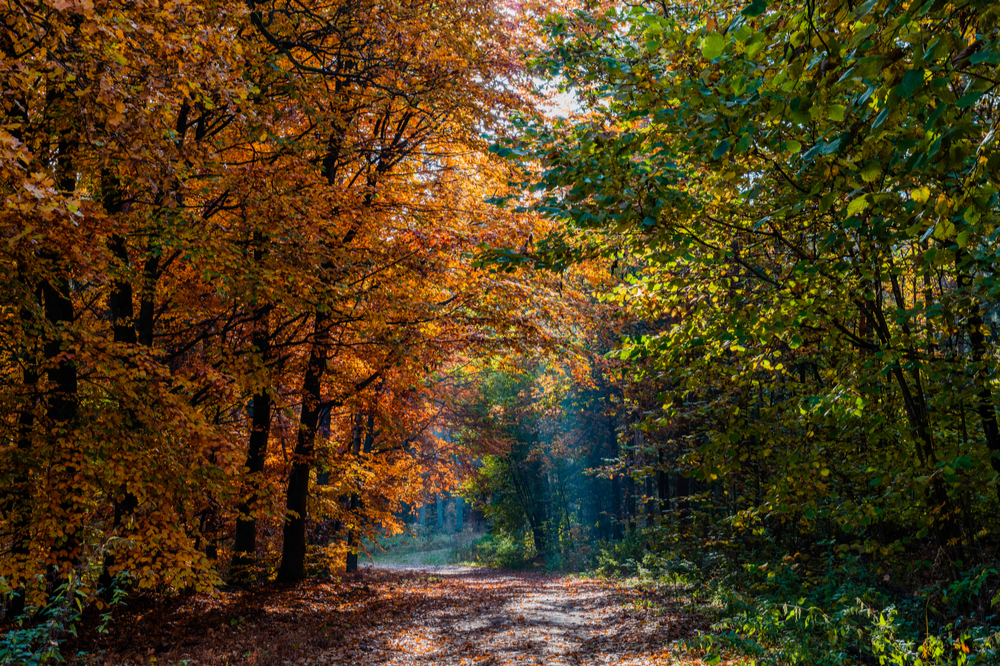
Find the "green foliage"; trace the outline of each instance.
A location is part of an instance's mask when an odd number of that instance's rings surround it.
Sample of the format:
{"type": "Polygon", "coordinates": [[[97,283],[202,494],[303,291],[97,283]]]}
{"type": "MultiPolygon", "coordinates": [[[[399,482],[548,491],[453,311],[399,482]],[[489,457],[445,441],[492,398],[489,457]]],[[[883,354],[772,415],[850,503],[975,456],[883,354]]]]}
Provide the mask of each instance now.
{"type": "Polygon", "coordinates": [[[657,559],[647,552],[647,546],[634,532],[630,532],[621,541],[600,542],[596,559],[596,572],[604,576],[642,576],[648,574],[648,565],[657,559]]]}
{"type": "Polygon", "coordinates": [[[527,521],[527,510],[524,499],[518,492],[513,479],[516,472],[513,468],[517,463],[509,457],[493,456],[484,456],[470,483],[468,491],[473,496],[485,500],[481,504],[485,517],[494,527],[495,531],[505,534],[514,534],[523,532],[527,521]]]}
{"type": "MultiPolygon", "coordinates": [[[[706,662],[715,663],[725,654],[744,655],[761,664],[995,664],[1000,655],[1000,617],[973,613],[945,619],[935,607],[942,598],[930,587],[914,597],[892,584],[861,557],[822,550],[812,557],[782,555],[776,549],[725,551],[726,545],[680,536],[668,550],[649,552],[625,544],[611,545],[602,552],[600,574],[633,577],[645,582],[673,588],[675,595],[684,595],[714,619],[710,631],[689,642],[689,648],[704,652],[706,662]]],[[[983,570],[963,574],[959,580],[980,581],[983,570]]]]}
{"type": "Polygon", "coordinates": [[[530,533],[523,531],[519,534],[493,533],[483,536],[474,542],[453,552],[455,560],[461,562],[471,562],[495,568],[515,570],[530,569],[537,563],[536,559],[537,553],[534,548],[530,533]]]}
{"type": "MultiPolygon", "coordinates": [[[[59,585],[43,608],[27,608],[24,614],[15,620],[11,628],[0,639],[0,664],[32,665],[67,662],[60,647],[69,639],[77,636],[77,628],[86,605],[92,602],[90,594],[74,575],[59,585]]],[[[107,632],[107,627],[111,620],[112,608],[123,604],[124,593],[121,585],[128,577],[122,574],[113,584],[113,593],[110,605],[101,602],[97,605],[104,610],[96,630],[102,633],[107,632]]],[[[74,657],[78,662],[86,655],[80,652],[74,657]]]]}
{"type": "MultiPolygon", "coordinates": [[[[995,626],[1000,430],[997,425],[1000,273],[1000,153],[996,99],[1000,45],[996,4],[980,0],[960,6],[875,0],[855,6],[832,0],[814,3],[754,2],[746,6],[637,5],[550,16],[546,42],[535,59],[538,75],[557,76],[587,112],[555,123],[522,119],[508,159],[521,161],[536,199],[529,206],[556,223],[558,243],[543,243],[520,261],[556,271],[575,261],[604,256],[623,278],[605,297],[638,324],[611,354],[623,366],[623,393],[644,435],[646,462],[629,465],[639,480],[671,469],[696,486],[670,514],[652,540],[662,548],[700,543],[752,569],[737,569],[740,636],[764,637],[762,651],[776,661],[924,660],[993,660],[988,628],[995,626]],[[821,652],[831,639],[854,647],[841,657],[821,652]],[[790,627],[802,641],[780,639],[790,627]]],[[[608,571],[643,567],[644,558],[618,556],[611,548],[603,565],[608,571]]]]}

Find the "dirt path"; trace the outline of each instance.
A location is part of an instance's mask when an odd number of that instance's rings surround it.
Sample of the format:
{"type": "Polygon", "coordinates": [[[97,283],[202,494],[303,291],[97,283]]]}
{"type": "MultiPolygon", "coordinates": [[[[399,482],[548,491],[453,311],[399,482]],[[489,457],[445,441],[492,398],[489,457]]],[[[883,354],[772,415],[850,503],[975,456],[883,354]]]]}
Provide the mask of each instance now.
{"type": "Polygon", "coordinates": [[[451,566],[384,566],[364,568],[357,576],[338,581],[311,580],[297,586],[228,593],[217,599],[194,597],[163,607],[137,610],[98,645],[79,645],[100,662],[250,664],[310,663],[327,664],[665,664],[682,661],[690,665],[693,655],[680,655],[671,645],[707,627],[704,620],[685,611],[680,600],[668,593],[621,586],[605,581],[550,574],[512,572],[451,566]]]}

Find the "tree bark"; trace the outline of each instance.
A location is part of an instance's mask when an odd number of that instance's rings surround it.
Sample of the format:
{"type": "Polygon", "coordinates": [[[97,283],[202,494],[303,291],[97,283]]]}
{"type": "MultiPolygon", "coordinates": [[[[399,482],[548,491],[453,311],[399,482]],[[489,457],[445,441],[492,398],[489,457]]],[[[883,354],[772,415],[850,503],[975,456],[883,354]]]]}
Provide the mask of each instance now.
{"type": "MultiPolygon", "coordinates": [[[[264,471],[269,438],[272,414],[270,394],[266,389],[254,394],[252,399],[253,413],[251,419],[251,431],[248,444],[246,490],[248,494],[239,507],[239,513],[236,524],[232,563],[234,570],[253,566],[256,562],[257,538],[257,520],[253,513],[259,491],[259,477],[264,471]]],[[[268,354],[261,346],[268,346],[269,340],[266,336],[258,337],[255,333],[254,340],[255,345],[264,358],[268,354]]]]}
{"type": "Polygon", "coordinates": [[[658,458],[657,487],[659,504],[658,503],[659,513],[661,516],[670,510],[670,499],[669,474],[665,466],[664,455],[662,448],[657,454],[658,458]]]}
{"type": "MultiPolygon", "coordinates": [[[[374,440],[375,412],[375,406],[371,405],[369,409],[365,426],[366,426],[361,447],[361,451],[366,454],[371,452],[374,440]]],[[[346,571],[350,573],[358,570],[358,555],[357,551],[358,541],[357,530],[350,530],[348,536],[349,549],[346,561],[346,571]]],[[[357,513],[362,509],[363,503],[360,494],[356,493],[351,496],[351,513],[357,513]]],[[[360,516],[354,516],[353,521],[357,524],[360,520],[360,516]]]]}
{"type": "MultiPolygon", "coordinates": [[[[64,477],[68,482],[74,478],[79,466],[79,452],[72,432],[78,409],[78,378],[77,367],[72,355],[63,355],[64,347],[61,332],[74,321],[74,309],[70,294],[69,279],[64,278],[41,283],[45,315],[53,330],[44,347],[45,358],[50,362],[47,374],[51,389],[46,413],[48,425],[54,446],[54,463],[64,466],[64,477]]],[[[81,499],[77,498],[70,483],[60,504],[62,514],[63,536],[54,554],[58,566],[74,567],[79,561],[81,542],[78,532],[82,527],[81,499]]]]}
{"type": "MultiPolygon", "coordinates": [[[[991,373],[989,362],[990,356],[987,349],[985,336],[982,331],[984,324],[980,310],[974,305],[974,309],[967,319],[967,329],[974,360],[977,366],[974,381],[976,388],[976,409],[981,421],[992,470],[1000,475],[1000,434],[993,395],[989,380],[991,373]]],[[[965,288],[972,284],[971,276],[959,273],[959,288],[965,288]]],[[[1000,498],[1000,483],[994,487],[999,500],[1000,498]]]]}
{"type": "Polygon", "coordinates": [[[314,338],[303,382],[300,424],[286,495],[286,515],[283,528],[283,544],[281,561],[277,575],[277,582],[292,583],[300,581],[305,577],[306,536],[305,523],[307,508],[309,477],[313,456],[320,409],[322,381],[326,370],[327,345],[329,334],[327,326],[328,316],[322,312],[317,312],[315,319],[314,338]]]}
{"type": "MultiPolygon", "coordinates": [[[[237,577],[242,577],[247,569],[256,563],[257,537],[257,519],[253,514],[259,493],[261,476],[265,467],[272,417],[271,396],[267,388],[262,387],[252,396],[251,430],[248,441],[248,450],[246,463],[247,475],[244,481],[243,500],[238,509],[233,550],[232,568],[237,577]]],[[[261,367],[258,372],[266,375],[272,356],[271,340],[268,310],[266,306],[257,306],[254,318],[254,326],[251,343],[260,360],[261,367]]],[[[266,255],[265,240],[261,232],[254,232],[254,263],[260,265],[266,255]]]]}

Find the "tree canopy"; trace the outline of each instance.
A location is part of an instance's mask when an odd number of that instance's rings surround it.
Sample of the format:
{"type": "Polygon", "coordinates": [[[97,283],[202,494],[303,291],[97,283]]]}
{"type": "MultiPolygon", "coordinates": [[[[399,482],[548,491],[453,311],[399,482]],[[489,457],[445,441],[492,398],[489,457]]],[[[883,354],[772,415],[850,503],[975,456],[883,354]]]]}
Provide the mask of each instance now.
{"type": "Polygon", "coordinates": [[[300,581],[311,572],[354,569],[366,543],[405,529],[410,511],[450,491],[473,499],[516,548],[559,567],[643,558],[681,548],[743,561],[777,560],[817,590],[851,567],[896,577],[907,594],[940,607],[940,627],[974,608],[984,617],[996,606],[1000,445],[997,411],[1000,172],[1000,8],[988,0],[672,2],[507,3],[500,0],[390,0],[121,3],[113,0],[41,0],[0,5],[0,289],[0,592],[15,617],[72,581],[86,597],[120,588],[209,591],[227,582],[300,581]]]}

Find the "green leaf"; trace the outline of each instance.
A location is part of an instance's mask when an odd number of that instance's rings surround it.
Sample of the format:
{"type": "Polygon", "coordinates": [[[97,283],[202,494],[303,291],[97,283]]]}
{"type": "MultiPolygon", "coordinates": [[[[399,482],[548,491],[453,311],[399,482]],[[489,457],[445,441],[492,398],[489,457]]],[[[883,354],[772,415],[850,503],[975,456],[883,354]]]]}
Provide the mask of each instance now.
{"type": "Polygon", "coordinates": [[[983,90],[978,91],[971,91],[964,94],[956,101],[955,106],[959,108],[966,108],[975,104],[987,91],[983,90]]]}
{"type": "Polygon", "coordinates": [[[821,152],[825,146],[825,143],[819,142],[803,155],[803,160],[809,160],[813,158],[821,152]]]}
{"type": "Polygon", "coordinates": [[[828,211],[832,206],[836,198],[836,194],[832,192],[825,195],[822,199],[820,205],[820,213],[824,213],[828,211]]]}
{"type": "Polygon", "coordinates": [[[882,167],[880,163],[876,161],[873,161],[866,165],[861,169],[861,177],[866,182],[872,182],[879,179],[882,174],[882,167]]]}
{"type": "Polygon", "coordinates": [[[759,16],[765,12],[768,4],[763,0],[754,0],[740,13],[744,16],[751,17],[759,16]]]}
{"type": "Polygon", "coordinates": [[[802,145],[799,141],[795,140],[787,140],[785,143],[785,150],[793,154],[801,152],[802,145]]]}
{"type": "Polygon", "coordinates": [[[827,113],[830,119],[837,121],[843,121],[845,116],[846,106],[838,104],[832,104],[827,107],[827,113]]]}
{"type": "Polygon", "coordinates": [[[847,215],[852,216],[865,209],[868,205],[867,199],[865,195],[856,198],[849,203],[847,210],[847,215]]]}
{"type": "Polygon", "coordinates": [[[887,118],[890,112],[890,107],[886,106],[876,117],[872,125],[872,128],[875,129],[881,126],[887,118]]]}
{"type": "Polygon", "coordinates": [[[1000,51],[981,51],[971,55],[969,62],[972,64],[980,64],[984,63],[991,64],[1000,64],[1000,51]]]}
{"type": "Polygon", "coordinates": [[[906,72],[903,77],[900,83],[896,88],[896,92],[900,97],[909,98],[923,85],[924,75],[924,68],[916,68],[906,72]]]}
{"type": "Polygon", "coordinates": [[[712,154],[712,158],[717,160],[720,159],[727,154],[730,148],[730,143],[726,140],[724,140],[715,148],[712,154]]]}
{"type": "Polygon", "coordinates": [[[712,60],[719,57],[722,53],[727,45],[727,41],[725,37],[718,33],[713,33],[705,37],[702,43],[702,53],[704,58],[708,60],[712,60]]]}
{"type": "Polygon", "coordinates": [[[855,14],[855,18],[859,19],[865,16],[870,12],[877,2],[877,0],[869,0],[859,7],[855,14]]]}
{"type": "Polygon", "coordinates": [[[841,138],[838,138],[828,143],[823,147],[821,151],[823,155],[828,155],[838,151],[841,143],[841,138]]]}

